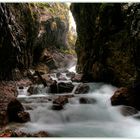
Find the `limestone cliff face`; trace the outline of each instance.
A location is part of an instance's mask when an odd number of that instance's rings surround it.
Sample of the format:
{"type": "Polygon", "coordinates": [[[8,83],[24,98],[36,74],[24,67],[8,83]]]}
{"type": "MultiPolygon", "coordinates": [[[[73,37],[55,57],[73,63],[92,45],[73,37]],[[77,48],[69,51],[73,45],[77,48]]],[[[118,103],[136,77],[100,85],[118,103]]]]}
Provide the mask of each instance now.
{"type": "Polygon", "coordinates": [[[139,41],[135,39],[132,35],[131,29],[135,32],[137,26],[135,26],[135,30],[131,28],[133,21],[137,19],[137,21],[135,21],[135,25],[137,25],[138,21],[138,15],[136,19],[136,14],[139,7],[135,8],[135,14],[132,12],[135,6],[133,5],[129,6],[128,4],[106,4],[108,3],[101,4],[95,3],[97,4],[77,4],[75,3],[70,7],[76,22],[78,38],[76,44],[76,50],[78,57],[77,72],[83,72],[84,76],[83,75],[83,80],[87,80],[110,83],[118,86],[127,85],[131,85],[134,80],[138,77],[138,71],[136,70],[136,66],[139,66],[138,61],[139,47],[136,48],[136,44],[139,46],[139,41]]]}
{"type": "Polygon", "coordinates": [[[31,68],[33,67],[33,63],[41,61],[40,60],[40,58],[42,53],[46,48],[52,50],[63,48],[67,48],[67,43],[68,21],[68,11],[69,9],[66,4],[46,3],[8,3],[0,3],[0,34],[1,32],[0,39],[0,80],[13,80],[14,76],[15,70],[19,69],[20,70],[31,68]]]}
{"type": "Polygon", "coordinates": [[[41,60],[42,54],[43,56],[43,51],[47,49],[48,51],[53,50],[59,50],[57,51],[67,50],[68,48],[68,41],[67,36],[69,28],[68,14],[69,10],[68,6],[66,4],[58,3],[45,3],[41,4],[37,4],[38,10],[39,8],[40,24],[40,31],[37,39],[35,44],[34,57],[34,65],[37,65],[41,60]]]}
{"type": "Polygon", "coordinates": [[[52,70],[57,68],[66,69],[73,60],[75,64],[75,52],[74,47],[75,41],[75,37],[72,31],[70,31],[69,10],[69,6],[65,3],[38,3],[37,6],[39,11],[40,23],[40,29],[38,37],[35,43],[34,50],[34,63],[35,69],[39,70],[41,72],[45,71],[43,72],[45,73],[52,70]],[[46,69],[46,65],[48,68],[47,72],[46,69]],[[42,67],[41,71],[39,69],[42,67]],[[68,58],[70,57],[71,59],[68,58]]]}
{"type": "Polygon", "coordinates": [[[5,80],[13,79],[13,70],[18,67],[19,69],[22,68],[28,68],[31,66],[32,62],[32,52],[33,43],[38,33],[38,26],[37,15],[32,13],[30,4],[21,4],[23,3],[17,4],[11,4],[1,3],[0,6],[0,30],[1,34],[0,39],[0,79],[5,80]]]}

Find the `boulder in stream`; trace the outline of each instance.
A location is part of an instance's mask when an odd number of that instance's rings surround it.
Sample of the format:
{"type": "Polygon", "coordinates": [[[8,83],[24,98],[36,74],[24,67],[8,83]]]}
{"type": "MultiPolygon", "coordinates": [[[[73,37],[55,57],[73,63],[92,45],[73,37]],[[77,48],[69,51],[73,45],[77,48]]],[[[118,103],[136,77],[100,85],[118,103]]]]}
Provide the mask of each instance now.
{"type": "Polygon", "coordinates": [[[140,91],[140,85],[136,85],[134,86],[129,88],[123,87],[120,88],[116,90],[114,94],[111,98],[111,104],[114,105],[125,105],[133,107],[139,110],[140,110],[140,102],[139,104],[140,100],[140,93],[139,95],[140,91]]]}
{"type": "Polygon", "coordinates": [[[57,93],[58,92],[57,87],[57,81],[56,80],[52,80],[52,81],[49,88],[50,91],[48,92],[53,93],[57,93]]]}
{"type": "Polygon", "coordinates": [[[80,97],[79,99],[79,103],[82,104],[92,104],[96,103],[96,100],[92,98],[84,97],[80,97]]]}
{"type": "Polygon", "coordinates": [[[121,114],[124,116],[130,116],[138,113],[138,110],[132,107],[128,106],[122,106],[120,109],[121,114]]]}
{"type": "Polygon", "coordinates": [[[72,92],[72,91],[74,87],[74,86],[71,82],[65,83],[66,82],[61,82],[59,83],[58,84],[58,93],[68,93],[72,92]]]}
{"type": "Polygon", "coordinates": [[[66,95],[65,95],[63,96],[59,96],[53,100],[53,104],[52,109],[55,110],[61,110],[65,107],[63,106],[68,103],[68,101],[69,103],[68,98],[72,98],[74,96],[72,95],[68,95],[70,96],[66,95]]]}
{"type": "Polygon", "coordinates": [[[22,111],[17,114],[18,118],[18,120],[15,120],[22,123],[27,122],[31,120],[30,117],[29,113],[27,112],[22,111]]]}
{"type": "Polygon", "coordinates": [[[63,109],[63,105],[59,104],[53,104],[52,106],[52,110],[57,110],[58,111],[63,109]]]}
{"type": "Polygon", "coordinates": [[[10,122],[12,121],[17,122],[24,122],[28,121],[30,116],[29,115],[29,114],[24,112],[24,109],[21,103],[17,100],[15,96],[14,91],[16,92],[15,87],[12,91],[11,87],[8,87],[8,86],[4,84],[0,84],[0,126],[4,126],[10,122]],[[21,114],[27,114],[23,117],[22,116],[24,115],[18,114],[21,112],[23,113],[21,114]],[[28,119],[26,118],[25,120],[25,117],[25,116],[27,117],[28,115],[28,119]]]}
{"type": "Polygon", "coordinates": [[[84,75],[80,74],[76,74],[72,76],[71,81],[74,82],[81,82],[82,76],[84,75]]]}
{"type": "Polygon", "coordinates": [[[84,94],[88,93],[90,88],[89,85],[85,84],[86,83],[81,83],[81,85],[80,83],[75,91],[75,94],[84,94]]]}

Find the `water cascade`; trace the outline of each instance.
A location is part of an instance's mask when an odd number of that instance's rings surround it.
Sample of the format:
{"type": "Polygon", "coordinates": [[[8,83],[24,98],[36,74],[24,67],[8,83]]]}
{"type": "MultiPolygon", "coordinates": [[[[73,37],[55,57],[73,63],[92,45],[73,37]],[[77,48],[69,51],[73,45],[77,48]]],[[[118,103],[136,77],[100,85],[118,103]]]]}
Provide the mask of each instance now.
{"type": "MultiPolygon", "coordinates": [[[[26,108],[28,106],[27,110],[30,114],[31,118],[31,122],[26,123],[21,127],[19,129],[26,132],[35,132],[40,130],[47,131],[50,135],[54,136],[63,137],[115,137],[136,138],[140,138],[140,134],[138,131],[140,127],[138,124],[139,120],[134,117],[136,115],[128,116],[123,116],[121,112],[123,106],[112,107],[110,103],[110,98],[116,89],[116,87],[102,83],[87,83],[90,87],[90,91],[86,94],[74,94],[74,92],[79,84],[80,83],[73,83],[75,86],[71,93],[57,94],[46,93],[45,90],[40,90],[40,93],[36,95],[27,96],[26,91],[24,97],[19,94],[18,98],[26,108]],[[64,109],[57,111],[51,109],[52,104],[52,100],[49,100],[50,97],[61,96],[68,94],[74,95],[74,97],[68,99],[68,103],[64,107],[64,109]],[[85,103],[80,103],[80,98],[85,98],[89,101],[85,103]]],[[[61,82],[57,78],[56,74],[52,73],[51,77],[59,82],[61,82]]],[[[45,88],[40,86],[39,89],[43,89],[45,88]]],[[[63,73],[63,77],[67,75],[63,73]]]]}

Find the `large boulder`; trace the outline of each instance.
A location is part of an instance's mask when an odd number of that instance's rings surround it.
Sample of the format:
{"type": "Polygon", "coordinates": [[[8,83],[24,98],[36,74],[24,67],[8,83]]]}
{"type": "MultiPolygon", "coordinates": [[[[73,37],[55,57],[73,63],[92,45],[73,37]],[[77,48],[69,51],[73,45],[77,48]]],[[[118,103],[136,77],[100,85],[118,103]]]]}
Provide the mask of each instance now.
{"type": "Polygon", "coordinates": [[[24,113],[24,109],[22,105],[16,98],[14,93],[15,89],[14,90],[14,91],[10,89],[11,87],[8,88],[5,84],[0,84],[0,126],[3,126],[9,123],[10,122],[14,121],[15,122],[26,122],[30,120],[30,118],[29,113],[25,112],[24,113]]]}
{"type": "Polygon", "coordinates": [[[117,89],[111,98],[111,104],[114,105],[119,105],[126,104],[127,101],[126,101],[128,97],[129,93],[128,88],[122,87],[118,89],[117,89]]]}
{"type": "Polygon", "coordinates": [[[17,99],[14,99],[10,101],[7,108],[7,113],[8,121],[11,122],[18,122],[22,123],[30,121],[30,117],[29,113],[24,111],[24,109],[22,105],[17,99]]]}
{"type": "Polygon", "coordinates": [[[28,112],[20,111],[22,112],[18,112],[17,116],[18,116],[17,120],[14,120],[20,122],[22,123],[27,122],[31,120],[30,117],[30,116],[28,112]]]}
{"type": "Polygon", "coordinates": [[[139,105],[140,97],[140,93],[139,95],[140,91],[140,84],[135,84],[134,86],[129,88],[123,87],[120,88],[116,90],[114,94],[111,98],[111,104],[114,105],[124,105],[131,106],[139,110],[140,110],[140,103],[139,105]]]}

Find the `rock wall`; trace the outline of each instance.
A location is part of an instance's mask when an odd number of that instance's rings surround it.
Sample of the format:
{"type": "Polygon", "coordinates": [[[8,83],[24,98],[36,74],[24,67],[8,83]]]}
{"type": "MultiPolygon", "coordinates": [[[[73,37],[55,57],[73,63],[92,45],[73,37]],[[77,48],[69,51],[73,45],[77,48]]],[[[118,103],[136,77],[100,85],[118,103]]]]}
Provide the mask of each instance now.
{"type": "MultiPolygon", "coordinates": [[[[54,3],[0,3],[0,30],[1,34],[0,39],[0,80],[16,80],[15,74],[18,70],[23,71],[27,69],[32,68],[41,61],[40,57],[41,57],[43,52],[46,48],[50,51],[57,49],[59,53],[62,49],[68,49],[67,37],[68,29],[68,13],[69,9],[66,4],[58,3],[60,4],[54,3]]],[[[45,66],[47,62],[43,62],[45,66]]]]}
{"type": "Polygon", "coordinates": [[[38,24],[37,15],[32,12],[33,8],[36,11],[35,7],[32,6],[32,9],[30,4],[21,4],[23,3],[18,4],[14,4],[0,3],[0,30],[1,34],[0,39],[0,65],[1,63],[0,70],[0,79],[3,80],[13,80],[13,75],[15,67],[21,69],[25,68],[29,68],[32,64],[33,56],[33,44],[38,34],[38,24]]]}
{"type": "MultiPolygon", "coordinates": [[[[123,4],[118,4],[120,3],[114,4],[110,3],[110,4],[105,3],[103,4],[99,3],[93,4],[81,3],[83,4],[75,3],[71,5],[71,10],[76,21],[78,38],[76,42],[76,50],[78,57],[77,71],[84,73],[83,80],[87,80],[101,82],[105,82],[113,84],[117,86],[129,86],[135,81],[139,74],[137,67],[139,67],[139,40],[132,35],[132,30],[137,32],[139,28],[137,25],[139,20],[138,15],[138,6],[133,5],[123,4]]],[[[138,39],[138,34],[137,37],[138,39]]]]}
{"type": "Polygon", "coordinates": [[[40,12],[39,14],[40,16],[40,31],[38,37],[38,38],[35,44],[34,57],[34,65],[36,65],[42,61],[41,59],[44,55],[44,50],[52,51],[53,50],[58,50],[58,52],[63,52],[64,50],[68,50],[68,38],[67,38],[69,27],[69,16],[68,18],[69,7],[64,3],[65,4],[59,3],[42,3],[38,4],[37,5],[40,12]]]}

